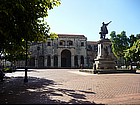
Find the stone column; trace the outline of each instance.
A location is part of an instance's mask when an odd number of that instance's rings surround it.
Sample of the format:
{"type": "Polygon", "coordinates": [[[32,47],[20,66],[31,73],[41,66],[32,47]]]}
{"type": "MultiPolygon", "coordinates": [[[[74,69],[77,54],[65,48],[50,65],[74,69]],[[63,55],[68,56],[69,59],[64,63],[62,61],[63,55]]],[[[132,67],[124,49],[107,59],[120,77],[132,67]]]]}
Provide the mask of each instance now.
{"type": "Polygon", "coordinates": [[[78,65],[80,68],[81,61],[81,57],[82,56],[78,55],[78,65]]]}
{"type": "Polygon", "coordinates": [[[35,66],[37,69],[38,65],[38,60],[36,56],[35,58],[35,66]]]}
{"type": "Polygon", "coordinates": [[[84,57],[84,67],[87,67],[87,59],[88,58],[84,57]]]}
{"type": "Polygon", "coordinates": [[[97,55],[99,58],[102,57],[103,52],[102,49],[102,44],[98,44],[98,55],[97,55]]]}
{"type": "Polygon", "coordinates": [[[54,67],[54,56],[51,56],[51,67],[54,67]]]}
{"type": "Polygon", "coordinates": [[[58,66],[60,69],[61,65],[61,55],[58,55],[58,66]]]}
{"type": "Polygon", "coordinates": [[[47,57],[45,55],[44,60],[44,66],[47,67],[47,57]]]}
{"type": "Polygon", "coordinates": [[[72,55],[71,58],[71,66],[73,69],[74,65],[74,55],[72,55]]]}

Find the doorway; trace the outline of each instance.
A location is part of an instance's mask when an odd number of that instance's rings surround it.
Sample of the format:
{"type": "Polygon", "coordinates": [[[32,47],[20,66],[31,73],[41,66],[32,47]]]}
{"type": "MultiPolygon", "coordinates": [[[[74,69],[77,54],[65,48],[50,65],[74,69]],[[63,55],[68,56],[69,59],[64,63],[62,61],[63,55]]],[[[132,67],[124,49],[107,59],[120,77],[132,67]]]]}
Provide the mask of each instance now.
{"type": "Polygon", "coordinates": [[[61,53],[61,67],[71,67],[71,52],[68,50],[63,50],[61,53]]]}

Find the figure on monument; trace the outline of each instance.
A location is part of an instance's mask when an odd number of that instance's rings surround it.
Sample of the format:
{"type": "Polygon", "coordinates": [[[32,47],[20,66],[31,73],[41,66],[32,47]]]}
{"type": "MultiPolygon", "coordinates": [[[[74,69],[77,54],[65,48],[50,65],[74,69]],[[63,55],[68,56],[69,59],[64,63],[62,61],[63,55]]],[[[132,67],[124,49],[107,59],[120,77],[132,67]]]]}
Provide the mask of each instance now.
{"type": "Polygon", "coordinates": [[[113,21],[108,22],[110,23],[105,24],[104,22],[102,23],[101,32],[98,34],[100,34],[100,38],[103,39],[105,39],[106,35],[107,33],[108,35],[108,31],[107,26],[113,21]]]}

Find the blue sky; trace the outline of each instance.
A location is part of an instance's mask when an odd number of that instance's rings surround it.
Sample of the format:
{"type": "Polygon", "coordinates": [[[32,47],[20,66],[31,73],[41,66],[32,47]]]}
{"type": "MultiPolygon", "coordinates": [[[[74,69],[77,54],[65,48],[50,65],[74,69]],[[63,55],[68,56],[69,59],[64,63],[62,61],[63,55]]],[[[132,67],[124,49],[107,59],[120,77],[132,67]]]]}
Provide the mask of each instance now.
{"type": "Polygon", "coordinates": [[[84,35],[89,39],[87,40],[96,41],[100,39],[99,32],[103,22],[108,23],[106,22],[112,21],[112,23],[108,25],[109,34],[107,36],[109,39],[110,37],[109,35],[111,31],[116,31],[117,34],[124,30],[127,34],[128,36],[132,34],[136,35],[136,34],[140,33],[140,0],[61,0],[61,4],[59,7],[55,7],[53,10],[49,11],[49,16],[47,17],[47,21],[51,28],[51,32],[53,32],[63,34],[82,34],[84,35]]]}

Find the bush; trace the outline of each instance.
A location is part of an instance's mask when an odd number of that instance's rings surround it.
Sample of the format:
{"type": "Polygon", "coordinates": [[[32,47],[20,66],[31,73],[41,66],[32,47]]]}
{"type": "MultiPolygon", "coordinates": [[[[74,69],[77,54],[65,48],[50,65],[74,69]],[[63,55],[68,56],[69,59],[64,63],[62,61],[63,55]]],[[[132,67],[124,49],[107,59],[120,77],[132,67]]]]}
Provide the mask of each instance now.
{"type": "Polygon", "coordinates": [[[5,67],[4,69],[3,67],[3,72],[8,73],[12,73],[13,71],[11,67],[5,67]]]}

